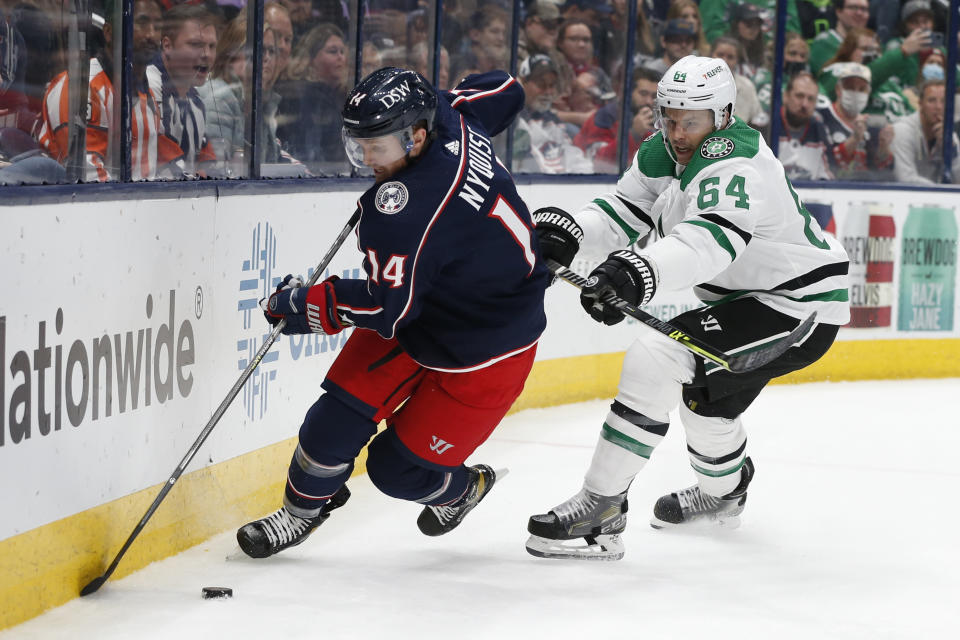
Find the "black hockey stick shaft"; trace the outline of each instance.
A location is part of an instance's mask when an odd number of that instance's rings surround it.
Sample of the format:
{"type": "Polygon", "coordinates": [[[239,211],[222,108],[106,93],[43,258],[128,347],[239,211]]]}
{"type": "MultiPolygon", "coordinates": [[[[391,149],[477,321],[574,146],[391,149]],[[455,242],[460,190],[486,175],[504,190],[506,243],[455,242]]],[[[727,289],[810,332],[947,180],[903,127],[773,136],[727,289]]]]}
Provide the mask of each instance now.
{"type": "MultiPolygon", "coordinates": [[[[286,323],[286,319],[281,319],[264,342],[216,410],[186,454],[178,465],[104,573],[87,584],[80,592],[81,597],[97,591],[114,572],[120,561],[201,447],[252,373],[260,363],[280,334],[286,323]]],[[[314,271],[305,286],[312,286],[325,271],[329,263],[356,225],[360,217],[360,210],[356,209],[328,251],[314,271]]]]}
{"type": "MultiPolygon", "coordinates": [[[[662,321],[648,313],[609,292],[600,299],[649,327],[674,340],[697,355],[735,373],[747,372],[763,366],[776,359],[806,335],[815,322],[816,312],[812,313],[791,332],[780,340],[747,353],[731,355],[688,334],[669,323],[662,321]]],[[[588,284],[588,280],[557,262],[547,259],[547,265],[558,277],[578,288],[582,288],[588,284]]]]}

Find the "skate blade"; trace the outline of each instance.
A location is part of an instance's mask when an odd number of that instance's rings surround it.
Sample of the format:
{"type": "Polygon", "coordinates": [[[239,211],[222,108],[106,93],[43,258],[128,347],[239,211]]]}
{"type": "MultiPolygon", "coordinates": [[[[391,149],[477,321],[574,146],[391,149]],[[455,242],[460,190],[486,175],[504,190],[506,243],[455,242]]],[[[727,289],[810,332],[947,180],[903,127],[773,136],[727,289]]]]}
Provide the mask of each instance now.
{"type": "Polygon", "coordinates": [[[625,555],[625,548],[619,534],[613,535],[602,535],[579,538],[568,540],[557,540],[531,535],[526,544],[526,549],[531,555],[542,558],[555,559],[605,561],[614,561],[619,560],[625,555]]]}
{"type": "Polygon", "coordinates": [[[690,522],[679,523],[674,523],[661,520],[655,516],[651,517],[650,526],[658,530],[666,529],[680,531],[702,532],[720,529],[723,530],[733,530],[738,528],[741,523],[741,519],[739,515],[728,515],[726,516],[709,519],[705,518],[696,519],[690,522]]]}

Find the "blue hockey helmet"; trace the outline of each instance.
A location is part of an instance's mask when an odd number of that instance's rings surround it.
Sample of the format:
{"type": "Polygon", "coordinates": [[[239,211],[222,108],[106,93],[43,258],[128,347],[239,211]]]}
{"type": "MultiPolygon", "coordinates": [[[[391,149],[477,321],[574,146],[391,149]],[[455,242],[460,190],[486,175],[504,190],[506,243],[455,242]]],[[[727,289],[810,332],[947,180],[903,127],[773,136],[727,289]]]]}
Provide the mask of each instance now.
{"type": "Polygon", "coordinates": [[[438,100],[436,91],[421,75],[413,71],[392,67],[384,67],[368,75],[350,93],[342,110],[344,143],[350,160],[355,166],[362,166],[363,156],[356,139],[371,139],[393,134],[398,137],[404,153],[408,153],[413,147],[412,129],[415,124],[424,122],[428,134],[433,130],[438,100]]]}
{"type": "Polygon", "coordinates": [[[371,138],[401,130],[420,121],[425,121],[428,132],[432,130],[438,100],[436,91],[422,76],[414,71],[391,67],[384,67],[370,74],[359,83],[348,96],[342,112],[344,127],[352,137],[371,138]]]}

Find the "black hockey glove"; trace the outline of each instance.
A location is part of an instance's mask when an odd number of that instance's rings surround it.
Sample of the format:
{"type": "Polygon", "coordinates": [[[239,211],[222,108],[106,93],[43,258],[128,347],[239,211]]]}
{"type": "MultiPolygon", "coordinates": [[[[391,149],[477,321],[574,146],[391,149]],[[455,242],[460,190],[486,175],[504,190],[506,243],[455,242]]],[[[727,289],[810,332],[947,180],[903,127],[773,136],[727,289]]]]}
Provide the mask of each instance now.
{"type": "Polygon", "coordinates": [[[606,325],[614,325],[624,319],[624,313],[615,307],[600,300],[607,293],[612,293],[619,298],[639,307],[649,302],[656,290],[656,283],[653,269],[646,259],[629,250],[620,250],[610,254],[606,260],[590,273],[587,284],[581,289],[581,304],[593,319],[606,325]]]}
{"type": "Polygon", "coordinates": [[[570,214],[556,207],[544,207],[535,211],[532,216],[535,226],[540,252],[544,260],[552,259],[566,267],[570,266],[578,250],[583,237],[583,232],[581,228],[570,214]]]}

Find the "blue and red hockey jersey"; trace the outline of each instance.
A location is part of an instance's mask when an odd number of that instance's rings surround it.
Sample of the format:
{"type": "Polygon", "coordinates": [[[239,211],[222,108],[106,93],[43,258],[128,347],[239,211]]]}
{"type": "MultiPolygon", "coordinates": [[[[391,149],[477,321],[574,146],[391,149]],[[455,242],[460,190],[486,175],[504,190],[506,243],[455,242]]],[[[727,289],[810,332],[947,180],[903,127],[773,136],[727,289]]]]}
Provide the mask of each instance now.
{"type": "Polygon", "coordinates": [[[338,280],[335,284],[339,312],[358,327],[377,331],[383,338],[395,338],[411,357],[425,367],[448,371],[466,371],[483,367],[534,346],[546,325],[543,301],[550,274],[540,258],[530,213],[518,194],[510,174],[496,158],[490,138],[507,127],[524,105],[524,93],[518,82],[504,72],[491,72],[467,77],[454,91],[440,92],[435,123],[436,134],[420,158],[384,182],[373,186],[360,197],[361,218],[357,228],[358,247],[363,254],[367,280],[338,280]]]}

